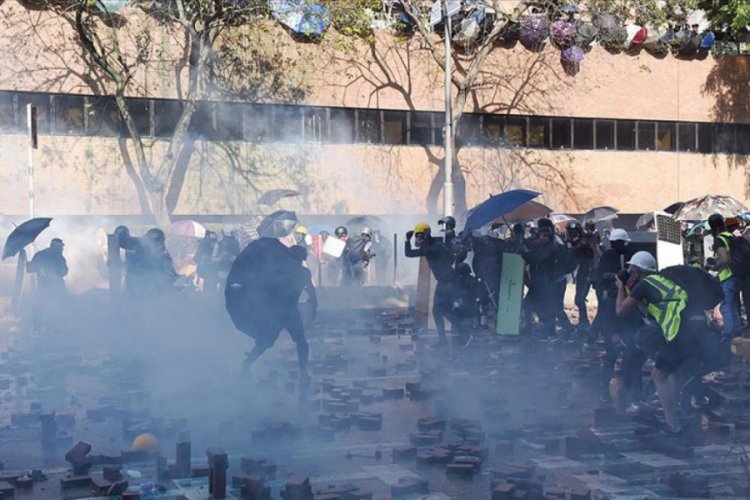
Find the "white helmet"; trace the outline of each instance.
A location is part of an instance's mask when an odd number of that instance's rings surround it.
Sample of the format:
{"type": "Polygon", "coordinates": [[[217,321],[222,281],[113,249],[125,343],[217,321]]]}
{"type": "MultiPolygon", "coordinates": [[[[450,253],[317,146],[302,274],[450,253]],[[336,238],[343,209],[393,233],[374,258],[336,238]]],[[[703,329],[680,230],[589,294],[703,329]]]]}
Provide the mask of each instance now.
{"type": "Polygon", "coordinates": [[[609,241],[620,241],[631,242],[630,238],[626,230],[618,228],[614,228],[611,232],[609,236],[609,241]]]}
{"type": "Polygon", "coordinates": [[[635,266],[643,270],[653,272],[657,271],[656,267],[657,265],[656,260],[652,254],[646,251],[639,251],[634,254],[628,262],[627,264],[635,266]]]}

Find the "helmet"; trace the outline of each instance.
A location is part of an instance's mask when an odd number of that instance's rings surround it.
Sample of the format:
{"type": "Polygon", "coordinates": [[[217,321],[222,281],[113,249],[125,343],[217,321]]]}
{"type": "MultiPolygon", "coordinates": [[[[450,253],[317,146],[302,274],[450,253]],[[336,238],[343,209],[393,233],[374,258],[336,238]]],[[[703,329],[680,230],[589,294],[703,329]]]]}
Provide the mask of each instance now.
{"type": "Polygon", "coordinates": [[[205,238],[213,240],[216,240],[217,238],[217,234],[213,231],[207,230],[205,236],[205,238]]]}
{"type": "Polygon", "coordinates": [[[152,228],[147,231],[145,235],[147,239],[155,241],[165,241],[165,235],[164,231],[158,228],[152,228]]]}
{"type": "Polygon", "coordinates": [[[119,238],[128,237],[130,234],[128,227],[123,225],[120,225],[116,227],[113,234],[119,238]]]}
{"type": "Polygon", "coordinates": [[[624,229],[616,228],[611,231],[609,237],[609,241],[623,241],[627,242],[631,241],[628,233],[624,229]]]}
{"type": "Polygon", "coordinates": [[[456,221],[454,217],[450,216],[446,216],[441,219],[438,222],[439,225],[443,225],[445,226],[445,230],[448,230],[455,229],[456,225],[456,221]]]}
{"type": "Polygon", "coordinates": [[[656,260],[650,252],[644,251],[639,251],[634,254],[628,262],[627,264],[637,267],[646,271],[657,272],[656,265],[657,265],[656,260]]]}
{"type": "Polygon", "coordinates": [[[294,232],[304,235],[307,235],[308,233],[308,229],[304,226],[300,225],[296,227],[294,232]]]}
{"type": "Polygon", "coordinates": [[[712,231],[722,231],[725,227],[725,222],[724,217],[720,214],[716,213],[711,215],[708,219],[708,224],[712,231]]]}
{"type": "Polygon", "coordinates": [[[426,223],[417,223],[413,231],[416,234],[430,233],[431,231],[431,227],[426,223]]]}
{"type": "Polygon", "coordinates": [[[361,235],[368,236],[372,236],[372,229],[369,227],[363,227],[361,231],[361,235]]]}
{"type": "Polygon", "coordinates": [[[570,231],[579,230],[581,230],[581,226],[579,222],[577,221],[569,221],[566,225],[566,229],[570,231]]]}
{"type": "Polygon", "coordinates": [[[50,243],[50,246],[56,245],[61,247],[64,246],[62,239],[58,238],[53,238],[50,243]]]}
{"type": "Polygon", "coordinates": [[[335,230],[334,235],[339,238],[344,237],[348,235],[348,231],[346,227],[342,226],[338,226],[335,230]]]}
{"type": "Polygon", "coordinates": [[[546,218],[541,218],[537,220],[537,226],[539,229],[546,228],[554,230],[554,225],[552,221],[550,219],[546,218]]]}

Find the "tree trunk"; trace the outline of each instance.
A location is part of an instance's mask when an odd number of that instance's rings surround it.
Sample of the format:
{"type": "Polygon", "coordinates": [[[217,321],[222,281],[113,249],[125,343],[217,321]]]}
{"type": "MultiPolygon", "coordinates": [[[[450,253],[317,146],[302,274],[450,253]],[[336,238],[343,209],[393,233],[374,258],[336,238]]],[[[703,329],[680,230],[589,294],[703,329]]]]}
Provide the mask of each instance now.
{"type": "Polygon", "coordinates": [[[170,223],[170,216],[167,205],[167,198],[166,193],[162,190],[153,190],[149,189],[148,192],[150,207],[157,226],[161,228],[166,228],[170,223]]]}
{"type": "Polygon", "coordinates": [[[426,200],[426,206],[428,214],[434,216],[442,212],[438,206],[438,198],[443,189],[445,174],[444,162],[440,162],[437,166],[438,170],[433,177],[428,192],[426,200]]]}
{"type": "Polygon", "coordinates": [[[453,152],[452,178],[454,193],[454,216],[458,219],[462,218],[468,209],[467,204],[466,181],[458,156],[458,152],[454,147],[453,152]]]}

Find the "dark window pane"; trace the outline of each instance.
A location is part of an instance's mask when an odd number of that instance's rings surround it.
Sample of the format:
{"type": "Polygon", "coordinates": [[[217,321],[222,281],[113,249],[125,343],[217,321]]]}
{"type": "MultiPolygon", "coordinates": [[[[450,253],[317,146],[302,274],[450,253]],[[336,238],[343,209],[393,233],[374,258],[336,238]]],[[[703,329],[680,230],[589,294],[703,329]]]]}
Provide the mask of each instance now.
{"type": "Polygon", "coordinates": [[[15,125],[14,108],[14,97],[13,93],[0,91],[0,132],[6,132],[18,130],[17,126],[15,125]]]}
{"type": "Polygon", "coordinates": [[[696,123],[678,123],[678,150],[680,151],[689,152],[696,151],[696,123]]]}
{"type": "Polygon", "coordinates": [[[349,144],[354,142],[355,118],[355,109],[335,108],[330,110],[330,139],[331,143],[349,144]]]}
{"type": "Polygon", "coordinates": [[[87,97],[85,107],[88,118],[88,127],[87,131],[88,135],[112,137],[117,137],[121,135],[122,129],[121,117],[114,98],[110,97],[87,97]]]}
{"type": "Polygon", "coordinates": [[[53,95],[54,117],[54,133],[66,135],[82,135],[84,132],[84,100],[83,96],[69,96],[53,95]]]}
{"type": "Polygon", "coordinates": [[[713,124],[701,123],[698,126],[698,152],[705,154],[710,154],[714,152],[713,148],[714,140],[713,142],[714,129],[713,124]]]}
{"type": "Polygon", "coordinates": [[[746,155],[750,154],[750,124],[738,124],[736,127],[736,132],[737,154],[746,155]]]}
{"type": "Polygon", "coordinates": [[[244,135],[246,140],[253,142],[263,142],[271,140],[272,108],[264,105],[248,105],[243,108],[244,120],[244,135]]]}
{"type": "Polygon", "coordinates": [[[361,110],[363,109],[357,111],[357,143],[381,143],[380,132],[380,119],[378,110],[361,110]]]}
{"type": "Polygon", "coordinates": [[[594,145],[593,120],[587,119],[573,119],[573,149],[593,149],[594,145]]]}
{"type": "Polygon", "coordinates": [[[18,104],[17,122],[20,130],[27,131],[27,104],[31,104],[37,108],[37,128],[38,134],[43,134],[45,135],[50,133],[50,125],[49,121],[50,111],[50,99],[48,94],[31,94],[19,93],[17,98],[18,104]]]}
{"type": "Polygon", "coordinates": [[[595,148],[603,150],[611,150],[615,149],[615,122],[607,120],[596,120],[595,125],[596,129],[595,138],[595,148]]]}
{"type": "Polygon", "coordinates": [[[556,118],[552,120],[552,149],[567,149],[571,147],[572,133],[571,119],[556,118]]]}
{"type": "MultiPolygon", "coordinates": [[[[147,136],[151,134],[151,120],[150,107],[151,101],[144,99],[128,99],[127,103],[129,111],[138,132],[142,136],[147,136]]],[[[128,134],[127,127],[125,130],[126,135],[128,134]]]]}
{"type": "Polygon", "coordinates": [[[617,139],[616,146],[618,150],[622,150],[631,151],[635,149],[635,137],[636,139],[635,126],[635,122],[626,120],[617,122],[617,139]]]}
{"type": "Polygon", "coordinates": [[[549,119],[545,118],[539,118],[531,117],[529,120],[529,127],[528,146],[535,148],[545,148],[549,143],[549,119]]]}
{"type": "Polygon", "coordinates": [[[406,144],[406,132],[407,128],[406,123],[406,113],[401,111],[383,111],[383,143],[388,144],[406,144]]]}
{"type": "Polygon", "coordinates": [[[421,112],[412,112],[409,117],[410,121],[409,128],[409,144],[416,145],[430,145],[435,144],[435,140],[433,136],[434,131],[432,121],[432,114],[421,112]]]}
{"type": "Polygon", "coordinates": [[[183,105],[181,101],[175,100],[154,100],[154,136],[163,138],[166,137],[171,137],[174,133],[177,123],[183,112],[183,105]]]}
{"type": "Polygon", "coordinates": [[[508,144],[514,146],[526,146],[526,119],[521,117],[509,116],[507,119],[505,129],[505,139],[508,144]]]}
{"type": "Polygon", "coordinates": [[[714,147],[714,152],[719,153],[734,154],[736,150],[735,137],[735,127],[730,124],[715,124],[714,147]]]}
{"type": "Polygon", "coordinates": [[[490,145],[501,145],[504,139],[504,129],[505,119],[503,116],[491,115],[484,115],[484,132],[485,142],[490,145]]]}
{"type": "Polygon", "coordinates": [[[656,150],[661,151],[676,151],[676,124],[671,122],[657,122],[656,150]]]}
{"type": "Polygon", "coordinates": [[[241,140],[243,137],[243,106],[238,103],[225,103],[219,102],[215,104],[215,127],[216,131],[215,136],[217,140],[241,140]]]}
{"type": "Polygon", "coordinates": [[[638,130],[637,149],[640,150],[654,150],[656,146],[656,122],[638,122],[637,126],[638,130]]]}
{"type": "MultiPolygon", "coordinates": [[[[191,117],[189,130],[195,137],[213,141],[216,137],[215,118],[215,103],[211,101],[196,101],[195,109],[191,117]]],[[[155,110],[155,127],[157,136],[160,129],[158,112],[155,110]]],[[[155,109],[158,102],[155,102],[155,109]]]]}
{"type": "Polygon", "coordinates": [[[283,142],[295,142],[300,140],[302,135],[302,116],[300,107],[290,106],[281,106],[277,105],[273,107],[273,140],[283,142]]]}
{"type": "Polygon", "coordinates": [[[326,122],[326,110],[322,108],[305,107],[303,110],[303,137],[305,141],[312,142],[322,142],[327,133],[326,122]]]}
{"type": "Polygon", "coordinates": [[[463,114],[458,123],[456,142],[458,147],[469,145],[480,145],[482,141],[481,126],[481,116],[477,114],[463,114]]]}

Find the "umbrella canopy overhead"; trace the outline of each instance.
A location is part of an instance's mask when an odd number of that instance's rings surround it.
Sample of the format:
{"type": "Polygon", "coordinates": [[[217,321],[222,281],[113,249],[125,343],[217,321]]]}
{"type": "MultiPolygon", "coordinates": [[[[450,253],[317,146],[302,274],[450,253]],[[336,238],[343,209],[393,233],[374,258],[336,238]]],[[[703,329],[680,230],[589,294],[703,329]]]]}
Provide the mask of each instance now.
{"type": "Polygon", "coordinates": [[[617,218],[617,214],[619,210],[613,207],[609,206],[601,206],[592,209],[585,213],[582,217],[584,221],[590,221],[597,222],[605,220],[611,220],[617,218]]]}
{"type": "Polygon", "coordinates": [[[557,229],[561,231],[565,230],[566,227],[569,222],[580,222],[575,218],[566,214],[554,214],[550,216],[550,218],[557,229]]]}
{"type": "Polygon", "coordinates": [[[276,20],[285,26],[295,34],[311,37],[318,37],[322,35],[332,20],[329,11],[324,7],[311,0],[271,0],[269,4],[272,15],[276,20]]]}
{"type": "Polygon", "coordinates": [[[514,210],[491,222],[504,222],[511,223],[522,222],[530,220],[542,218],[548,216],[553,211],[550,207],[534,201],[528,201],[514,210]]]}
{"type": "Polygon", "coordinates": [[[26,221],[13,230],[6,240],[3,251],[2,258],[3,260],[19,253],[24,247],[33,242],[42,231],[47,228],[52,220],[51,218],[35,218],[26,221]]]}
{"type": "Polygon", "coordinates": [[[532,190],[516,189],[497,195],[492,196],[469,211],[466,223],[464,228],[464,232],[471,232],[484,226],[505,215],[509,214],[524,204],[530,201],[541,194],[532,190]]]}
{"type": "Polygon", "coordinates": [[[174,222],[168,226],[167,231],[168,234],[176,236],[182,236],[194,238],[203,238],[206,234],[206,228],[198,222],[191,220],[180,220],[174,222]]]}
{"type": "Polygon", "coordinates": [[[292,211],[283,210],[279,210],[265,217],[260,223],[257,228],[257,232],[260,237],[273,238],[283,237],[291,233],[299,223],[296,213],[292,211]]]}
{"type": "Polygon", "coordinates": [[[636,222],[635,226],[636,230],[643,230],[647,229],[654,224],[654,212],[643,213],[636,222]]]}
{"type": "Polygon", "coordinates": [[[683,207],[674,214],[675,219],[687,221],[698,221],[707,220],[713,214],[718,213],[725,217],[735,217],[744,212],[748,212],[748,208],[731,196],[719,195],[707,195],[691,200],[684,203],[683,207]]]}
{"type": "Polygon", "coordinates": [[[276,204],[280,200],[287,197],[292,197],[302,195],[299,191],[288,189],[276,189],[265,192],[259,199],[257,203],[261,205],[270,206],[276,204]]]}
{"type": "Polygon", "coordinates": [[[685,203],[683,202],[677,202],[670,205],[666,208],[663,211],[672,215],[673,215],[683,207],[685,203]]]}

